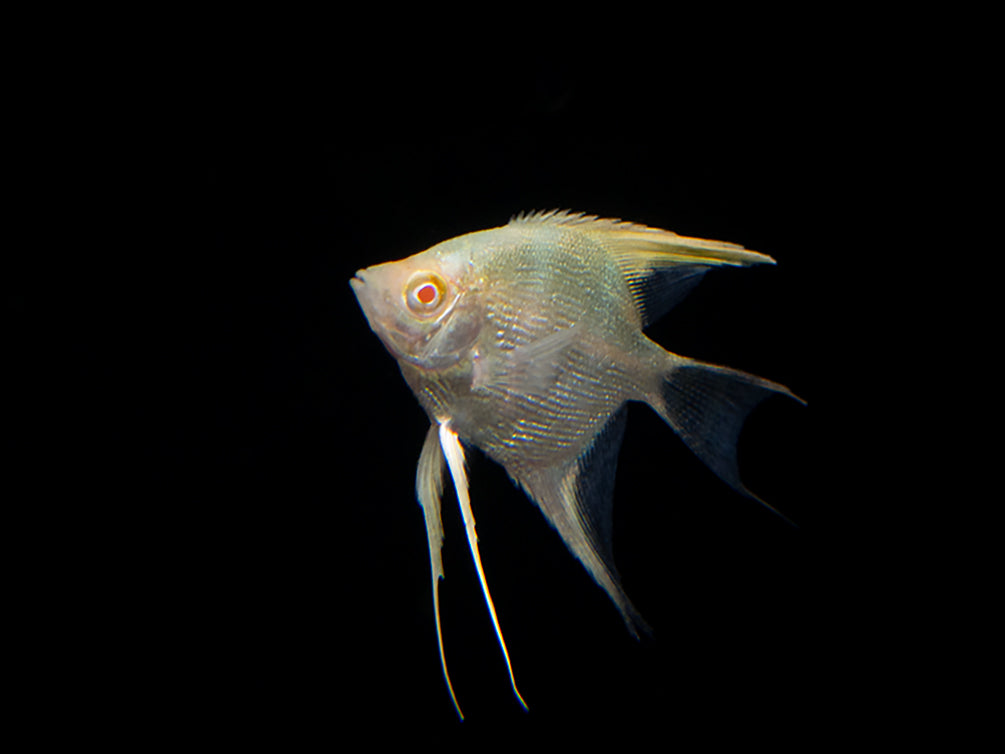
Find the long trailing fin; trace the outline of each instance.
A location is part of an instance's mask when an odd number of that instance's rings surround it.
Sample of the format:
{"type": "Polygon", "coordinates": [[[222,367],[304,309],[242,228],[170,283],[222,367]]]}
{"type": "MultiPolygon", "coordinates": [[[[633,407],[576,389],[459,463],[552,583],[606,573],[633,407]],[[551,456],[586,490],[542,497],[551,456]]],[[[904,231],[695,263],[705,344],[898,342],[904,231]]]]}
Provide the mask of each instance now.
{"type": "Polygon", "coordinates": [[[643,326],[655,321],[683,299],[698,282],[709,268],[720,266],[746,266],[758,264],[775,264],[770,256],[728,242],[684,236],[669,231],[628,222],[566,211],[553,210],[517,216],[510,220],[510,225],[538,225],[567,228],[588,235],[609,252],[625,277],[643,326]]]}
{"type": "Polygon", "coordinates": [[[506,664],[514,694],[526,712],[528,707],[517,689],[511,663],[484,573],[479,552],[474,518],[469,498],[463,448],[457,435],[449,426],[449,420],[439,424],[439,438],[441,447],[449,468],[460,506],[468,540],[482,589],[494,627],[506,664]]]}
{"type": "Polygon", "coordinates": [[[788,522],[792,522],[745,487],[740,480],[737,458],[737,443],[745,419],[760,402],[774,394],[785,395],[806,405],[804,401],[783,385],[736,370],[669,354],[670,365],[663,377],[660,396],[649,403],[676,432],[690,449],[721,479],[737,491],[756,500],[788,522]]]}
{"type": "Polygon", "coordinates": [[[606,231],[602,241],[611,252],[627,283],[644,326],[657,320],[682,300],[697,284],[710,268],[721,266],[744,266],[775,263],[771,257],[731,243],[681,236],[671,232],[647,228],[633,229],[619,231],[606,231]]]}
{"type": "Polygon", "coordinates": [[[417,468],[416,485],[417,498],[423,510],[428,542],[432,582],[432,591],[435,623],[442,670],[451,699],[460,719],[464,717],[451,684],[445,657],[440,615],[438,589],[440,580],[444,578],[441,554],[443,536],[440,509],[443,484],[443,475],[444,465],[436,425],[431,425],[425,439],[417,468]]]}

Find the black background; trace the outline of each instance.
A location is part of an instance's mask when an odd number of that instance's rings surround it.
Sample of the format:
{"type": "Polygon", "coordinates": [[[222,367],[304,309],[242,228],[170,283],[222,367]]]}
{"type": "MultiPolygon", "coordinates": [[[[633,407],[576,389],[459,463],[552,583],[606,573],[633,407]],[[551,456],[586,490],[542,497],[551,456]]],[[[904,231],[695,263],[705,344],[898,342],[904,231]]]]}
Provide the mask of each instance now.
{"type": "Polygon", "coordinates": [[[55,356],[60,366],[35,383],[38,413],[14,460],[37,485],[46,542],[59,587],[41,602],[59,617],[39,623],[70,704],[99,704],[90,726],[139,719],[151,739],[198,730],[223,739],[271,734],[336,742],[349,731],[429,736],[553,729],[571,735],[634,731],[722,740],[791,740],[873,714],[835,689],[854,675],[859,614],[844,611],[854,555],[835,547],[834,455],[822,447],[831,397],[819,377],[828,367],[828,262],[842,245],[836,229],[849,211],[845,162],[854,136],[844,115],[857,94],[813,39],[762,38],[735,22],[666,47],[607,50],[598,40],[550,54],[509,47],[349,51],[350,30],[331,43],[265,36],[239,47],[168,45],[130,71],[139,50],[111,56],[92,73],[65,72],[66,114],[75,113],[61,186],[90,200],[80,219],[81,244],[36,252],[41,283],[8,297],[10,314],[22,325],[53,314],[54,340],[23,339],[28,359],[55,356]],[[627,591],[654,629],[653,639],[631,640],[613,606],[503,471],[474,452],[470,475],[483,559],[528,715],[512,699],[450,488],[444,498],[443,628],[453,683],[468,720],[459,725],[439,672],[425,535],[412,484],[427,420],[356,305],[347,281],[361,267],[408,256],[461,233],[503,224],[519,210],[567,208],[742,244],[775,257],[778,266],[712,272],[685,302],[648,330],[650,337],[674,352],[748,371],[788,385],[808,406],[774,397],[752,414],[740,443],[740,462],[746,485],[792,520],[798,528],[719,483],[646,406],[631,407],[616,489],[615,556],[627,591]]]}

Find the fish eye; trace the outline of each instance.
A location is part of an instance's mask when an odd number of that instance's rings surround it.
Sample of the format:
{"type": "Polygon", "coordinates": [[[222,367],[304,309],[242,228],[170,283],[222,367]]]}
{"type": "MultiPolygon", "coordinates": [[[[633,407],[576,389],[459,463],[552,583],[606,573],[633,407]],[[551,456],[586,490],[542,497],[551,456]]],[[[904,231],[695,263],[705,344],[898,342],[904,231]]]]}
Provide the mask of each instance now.
{"type": "Polygon", "coordinates": [[[407,283],[404,291],[406,304],[411,312],[417,315],[426,315],[436,312],[444,301],[447,290],[446,283],[440,276],[430,272],[420,272],[413,276],[407,283]]]}

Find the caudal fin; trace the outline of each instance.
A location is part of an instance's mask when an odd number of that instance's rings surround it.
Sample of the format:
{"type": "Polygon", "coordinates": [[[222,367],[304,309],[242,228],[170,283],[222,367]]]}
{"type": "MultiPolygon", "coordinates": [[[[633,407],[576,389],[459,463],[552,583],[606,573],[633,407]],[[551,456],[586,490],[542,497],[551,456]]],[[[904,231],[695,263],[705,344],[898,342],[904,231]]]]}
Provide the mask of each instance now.
{"type": "Polygon", "coordinates": [[[652,406],[705,464],[735,490],[760,502],[773,511],[778,512],[747,489],[740,480],[737,459],[737,442],[745,419],[758,404],[772,394],[783,394],[805,404],[785,386],[737,370],[707,364],[673,355],[670,369],[664,376],[659,402],[653,401],[652,406]]]}

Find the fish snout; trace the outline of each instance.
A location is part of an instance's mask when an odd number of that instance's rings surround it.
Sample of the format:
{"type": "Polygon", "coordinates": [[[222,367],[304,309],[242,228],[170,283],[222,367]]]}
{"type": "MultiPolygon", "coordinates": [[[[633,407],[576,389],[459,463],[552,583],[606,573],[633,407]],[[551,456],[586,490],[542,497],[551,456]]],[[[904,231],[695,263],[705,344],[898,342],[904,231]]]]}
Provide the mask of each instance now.
{"type": "Polygon", "coordinates": [[[372,281],[368,281],[365,270],[359,270],[349,282],[357,301],[369,318],[372,312],[372,308],[375,302],[373,301],[376,291],[372,281]]]}
{"type": "Polygon", "coordinates": [[[358,304],[371,327],[387,344],[386,336],[384,332],[394,317],[393,307],[389,303],[387,295],[379,279],[374,280],[372,275],[368,275],[366,270],[359,270],[349,282],[358,304]]]}

